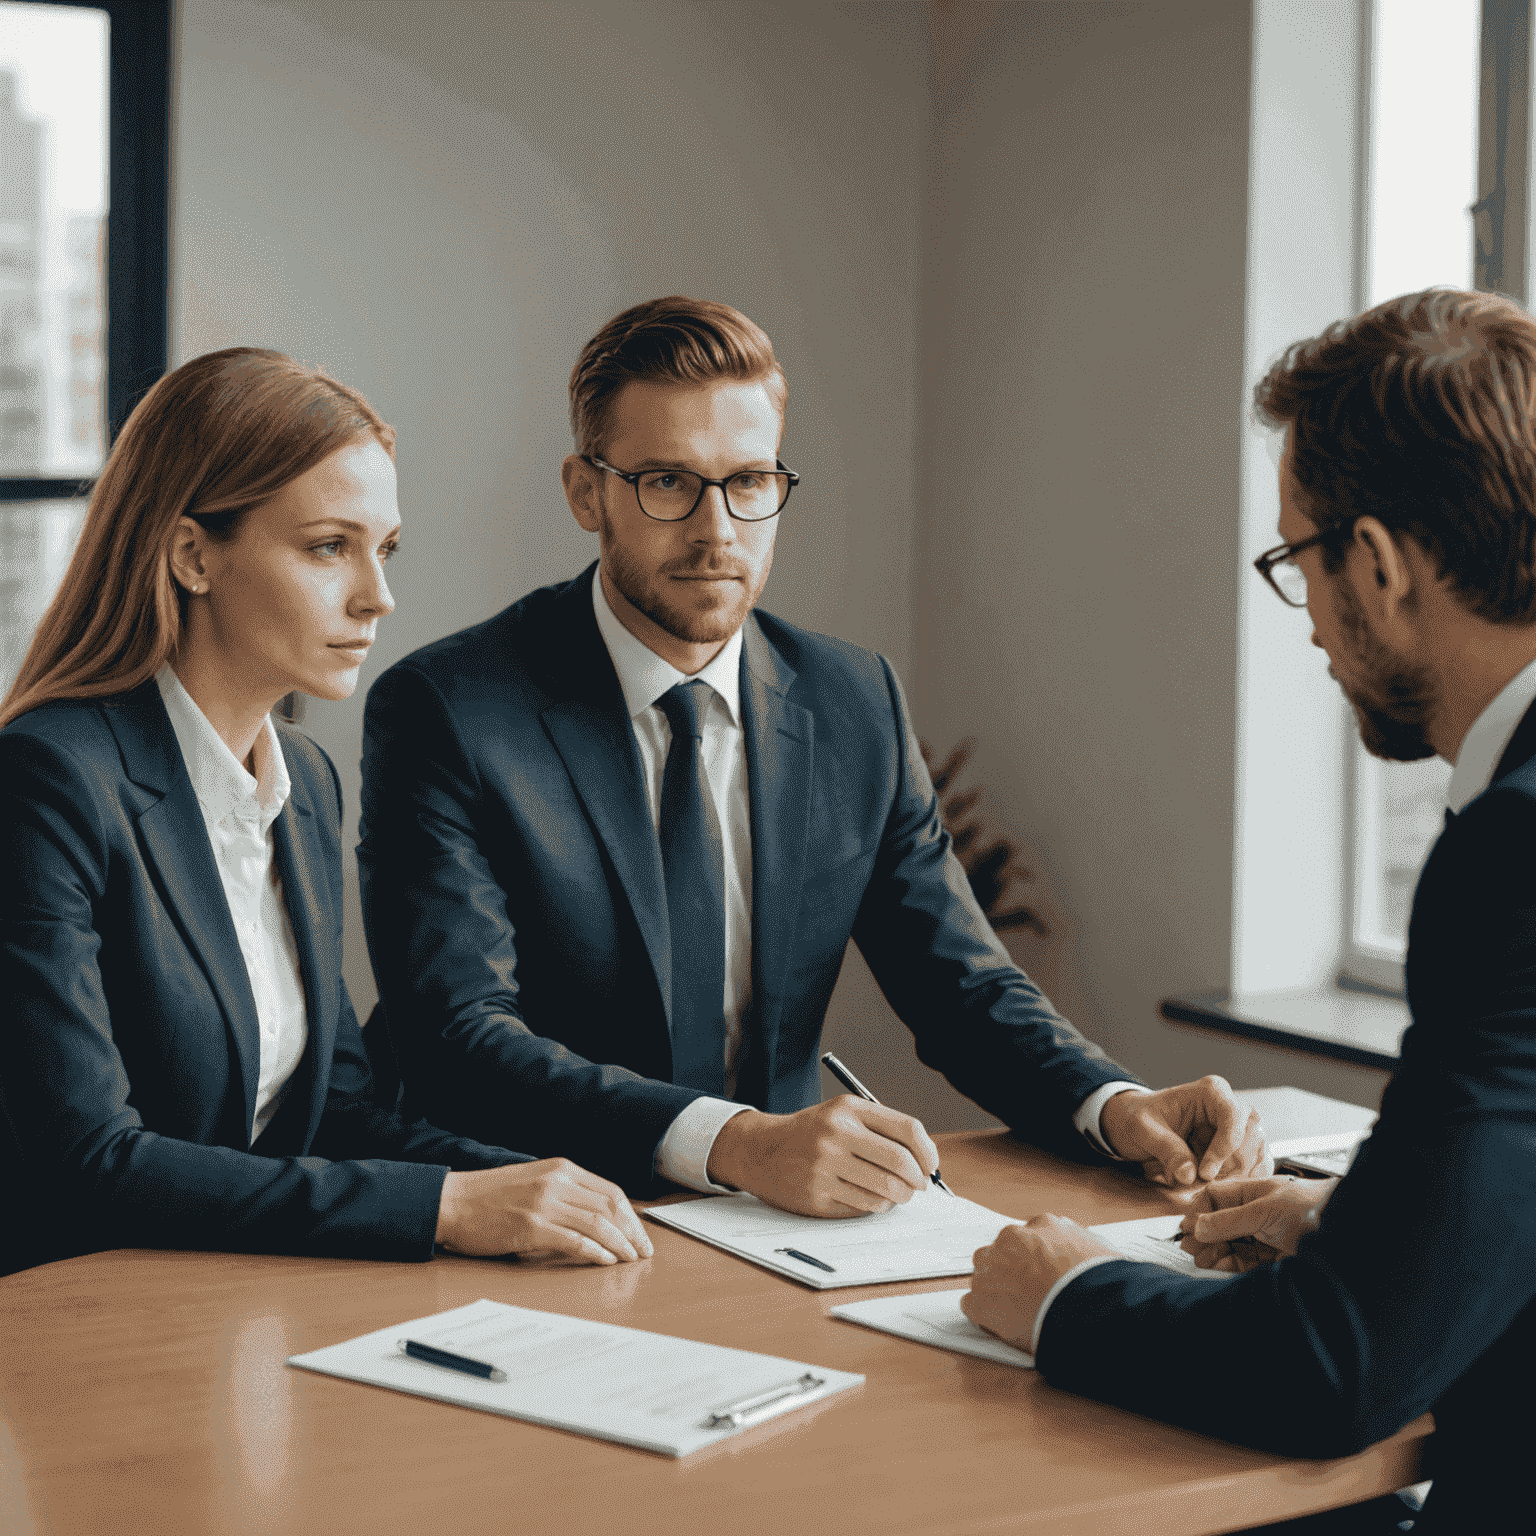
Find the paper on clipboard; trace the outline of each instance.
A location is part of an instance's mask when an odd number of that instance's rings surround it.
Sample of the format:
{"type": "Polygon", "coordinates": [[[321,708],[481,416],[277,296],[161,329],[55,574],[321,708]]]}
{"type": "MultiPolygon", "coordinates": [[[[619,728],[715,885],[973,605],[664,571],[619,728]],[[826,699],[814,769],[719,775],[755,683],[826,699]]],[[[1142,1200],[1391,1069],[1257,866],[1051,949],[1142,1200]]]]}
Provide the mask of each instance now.
{"type": "Polygon", "coordinates": [[[756,1353],[481,1299],[456,1309],[394,1325],[342,1343],[290,1357],[288,1364],[680,1457],[762,1422],[863,1383],[864,1376],[756,1353]],[[495,1383],[406,1357],[398,1346],[405,1337],[500,1367],[509,1379],[495,1383]],[[763,1405],[740,1414],[731,1422],[731,1410],[749,1402],[763,1405]]]}

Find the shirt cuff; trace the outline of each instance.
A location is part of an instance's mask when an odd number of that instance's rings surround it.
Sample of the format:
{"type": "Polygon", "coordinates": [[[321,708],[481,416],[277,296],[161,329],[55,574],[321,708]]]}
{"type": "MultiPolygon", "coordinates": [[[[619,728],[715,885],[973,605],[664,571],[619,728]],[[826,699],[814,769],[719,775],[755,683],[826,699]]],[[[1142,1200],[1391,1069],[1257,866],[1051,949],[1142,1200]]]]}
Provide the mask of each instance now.
{"type": "Polygon", "coordinates": [[[709,1097],[700,1097],[686,1106],[668,1127],[657,1150],[654,1167],[656,1173],[673,1182],[700,1192],[729,1193],[731,1187],[713,1183],[707,1176],[708,1159],[718,1132],[731,1117],[752,1107],[709,1097]]]}
{"type": "Polygon", "coordinates": [[[1092,1268],[1105,1263],[1122,1260],[1124,1255],[1105,1255],[1101,1254],[1088,1257],[1080,1261],[1057,1279],[1045,1296],[1037,1312],[1031,1337],[1030,1354],[1038,1356],[1040,1338],[1048,1310],[1059,1294],[1077,1278],[1092,1268]]]}
{"type": "Polygon", "coordinates": [[[1100,1128],[1100,1119],[1103,1107],[1109,1099],[1124,1091],[1151,1092],[1145,1085],[1124,1081],[1112,1081],[1101,1086],[1080,1105],[1073,1118],[1074,1127],[1102,1152],[1115,1160],[1125,1161],[1109,1145],[1100,1128]]]}

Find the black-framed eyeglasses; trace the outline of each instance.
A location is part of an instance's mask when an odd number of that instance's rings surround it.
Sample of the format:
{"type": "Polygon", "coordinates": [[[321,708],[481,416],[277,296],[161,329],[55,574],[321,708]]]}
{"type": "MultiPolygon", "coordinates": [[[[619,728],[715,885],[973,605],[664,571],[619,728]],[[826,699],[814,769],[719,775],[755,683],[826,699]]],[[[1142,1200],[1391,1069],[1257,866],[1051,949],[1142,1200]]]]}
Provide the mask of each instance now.
{"type": "Polygon", "coordinates": [[[1284,603],[1293,607],[1305,607],[1307,600],[1307,583],[1305,574],[1295,560],[1295,556],[1306,549],[1321,545],[1338,545],[1353,537],[1354,526],[1352,522],[1319,533],[1293,543],[1283,543],[1259,555],[1253,562],[1254,567],[1284,603]]]}
{"type": "Polygon", "coordinates": [[[776,471],[742,470],[722,479],[711,479],[684,469],[651,469],[627,473],[592,455],[583,455],[585,462],[614,475],[633,487],[642,513],[655,521],[674,522],[685,520],[696,510],[709,486],[720,487],[730,516],[742,522],[757,522],[771,518],[781,512],[800,476],[776,459],[776,471]]]}

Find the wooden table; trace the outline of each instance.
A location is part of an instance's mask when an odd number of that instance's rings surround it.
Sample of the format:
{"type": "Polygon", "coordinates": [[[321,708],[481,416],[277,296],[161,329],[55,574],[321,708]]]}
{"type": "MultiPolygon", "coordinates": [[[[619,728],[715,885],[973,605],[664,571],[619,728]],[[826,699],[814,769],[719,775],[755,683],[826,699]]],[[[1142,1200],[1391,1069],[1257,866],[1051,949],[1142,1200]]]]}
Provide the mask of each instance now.
{"type": "MultiPolygon", "coordinates": [[[[831,1305],[887,1292],[889,1287],[813,1292],[653,1223],[654,1260],[599,1270],[444,1257],[423,1265],[125,1250],[64,1261],[0,1280],[0,1534],[14,1536],[155,1532],[157,1536],[391,1536],[395,1533],[623,1533],[627,1536],[818,1536],[822,1532],[925,1536],[1013,1532],[1200,1536],[1353,1501],[1414,1483],[1428,1416],[1358,1456],[1327,1462],[1292,1461],[1195,1435],[1055,1390],[1032,1373],[919,1345],[825,1317],[831,1305]],[[482,1297],[615,1322],[865,1373],[866,1385],[734,1437],[682,1461],[287,1367],[285,1357],[482,1297]]],[[[1073,1167],[997,1132],[942,1137],[945,1179],[969,1197],[1021,1218],[1046,1209],[1094,1223],[1167,1211],[1168,1197],[1125,1171],[1073,1167]]],[[[910,1285],[911,1291],[954,1288],[953,1279],[910,1285]]],[[[1212,1367],[1213,1391],[1232,1373],[1212,1367]]]]}

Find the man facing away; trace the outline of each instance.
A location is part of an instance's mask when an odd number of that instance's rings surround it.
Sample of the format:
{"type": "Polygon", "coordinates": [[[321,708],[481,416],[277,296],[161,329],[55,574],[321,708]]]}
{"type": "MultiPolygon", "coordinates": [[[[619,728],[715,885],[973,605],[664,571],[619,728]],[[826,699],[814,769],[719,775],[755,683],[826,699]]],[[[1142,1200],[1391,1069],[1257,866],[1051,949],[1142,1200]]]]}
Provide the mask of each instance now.
{"type": "Polygon", "coordinates": [[[1402,761],[1438,754],[1453,765],[1445,826],[1420,875],[1408,933],[1406,988],[1412,1019],[1375,1128],[1344,1181],[1239,1180],[1200,1192],[1183,1243],[1204,1266],[1246,1271],[1221,1286],[1113,1258],[1094,1236],[1055,1216],[1038,1216],[981,1251],[964,1310],[976,1322],[1029,1349],[1053,1384],[1263,1449],[1323,1458],[1353,1453],[1432,1408],[1437,1423],[1425,1470],[1435,1481],[1414,1535],[1530,1530],[1531,1371],[1536,1364],[1536,413],[1536,322],[1509,299],[1435,289],[1393,300],[1290,350],[1257,388],[1259,413],[1286,434],[1279,479],[1281,545],[1255,562],[1284,600],[1304,607],[1373,754],[1402,761]],[[1213,1392],[1203,1360],[1238,1364],[1229,1391],[1213,1392]]]}
{"type": "Polygon", "coordinates": [[[637,1193],[662,1193],[664,1179],[700,1190],[737,1187],[794,1212],[841,1217],[888,1209],[925,1187],[938,1153],[918,1120],[848,1095],[820,1104],[817,1044],[850,935],[931,1067],[1023,1136],[1069,1155],[1129,1158],[1169,1185],[1270,1168],[1258,1121],[1219,1077],[1153,1093],[1084,1039],[1013,963],[988,926],[952,851],[894,672],[882,657],[753,610],[768,576],[779,519],[798,477],[778,460],[787,386],[766,334],[733,308],[674,296],[627,309],[586,344],[570,380],[576,450],[561,466],[565,494],[577,524],[598,537],[601,561],[570,582],[534,591],[492,619],[415,652],[378,679],[366,705],[360,871],[369,950],[411,1106],[466,1134],[491,1133],[539,1153],[557,1148],[637,1193]]]}

